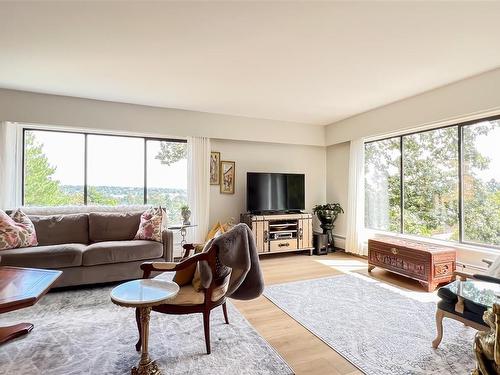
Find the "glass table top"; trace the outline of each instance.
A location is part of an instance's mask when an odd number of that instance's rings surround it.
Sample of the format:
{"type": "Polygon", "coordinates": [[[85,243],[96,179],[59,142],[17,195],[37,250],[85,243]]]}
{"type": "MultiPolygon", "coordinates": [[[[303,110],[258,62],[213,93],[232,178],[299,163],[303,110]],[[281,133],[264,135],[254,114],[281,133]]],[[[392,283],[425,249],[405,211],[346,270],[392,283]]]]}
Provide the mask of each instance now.
{"type": "Polygon", "coordinates": [[[186,228],[196,227],[198,225],[196,224],[185,224],[187,225],[181,224],[177,224],[179,225],[174,225],[168,226],[168,229],[175,230],[186,228]]]}
{"type": "Polygon", "coordinates": [[[500,303],[500,284],[493,283],[475,280],[471,280],[463,281],[457,280],[445,286],[447,288],[453,293],[477,304],[487,307],[492,307],[494,303],[500,303]]]}
{"type": "Polygon", "coordinates": [[[175,283],[171,281],[151,279],[141,279],[127,282],[119,285],[112,290],[110,295],[112,300],[117,304],[134,305],[138,305],[155,304],[175,297],[179,291],[179,286],[175,283]]]}

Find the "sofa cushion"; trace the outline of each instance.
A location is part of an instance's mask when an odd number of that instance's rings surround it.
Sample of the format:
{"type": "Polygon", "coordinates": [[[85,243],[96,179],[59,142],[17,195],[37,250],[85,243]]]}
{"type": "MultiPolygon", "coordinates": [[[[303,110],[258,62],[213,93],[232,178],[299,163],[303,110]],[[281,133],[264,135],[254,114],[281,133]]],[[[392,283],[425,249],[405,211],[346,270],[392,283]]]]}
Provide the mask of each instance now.
{"type": "Polygon", "coordinates": [[[132,213],[89,213],[89,236],[90,242],[94,243],[97,242],[110,241],[133,240],[138,230],[141,216],[143,212],[136,212],[132,213]]]}
{"type": "Polygon", "coordinates": [[[30,215],[29,217],[33,223],[35,228],[39,245],[52,245],[72,243],[89,244],[88,230],[89,228],[88,214],[65,214],[63,215],[54,215],[48,216],[30,215]]]}
{"type": "Polygon", "coordinates": [[[132,240],[130,241],[112,241],[100,242],[89,245],[84,251],[82,264],[85,266],[90,266],[102,264],[106,264],[126,262],[141,260],[157,259],[163,257],[163,245],[157,242],[144,240],[132,240]]]}
{"type": "Polygon", "coordinates": [[[6,265],[23,267],[44,268],[64,268],[81,266],[82,262],[82,255],[87,246],[82,244],[71,243],[69,244],[63,244],[53,245],[22,248],[6,250],[1,252],[1,265],[6,265]]]}

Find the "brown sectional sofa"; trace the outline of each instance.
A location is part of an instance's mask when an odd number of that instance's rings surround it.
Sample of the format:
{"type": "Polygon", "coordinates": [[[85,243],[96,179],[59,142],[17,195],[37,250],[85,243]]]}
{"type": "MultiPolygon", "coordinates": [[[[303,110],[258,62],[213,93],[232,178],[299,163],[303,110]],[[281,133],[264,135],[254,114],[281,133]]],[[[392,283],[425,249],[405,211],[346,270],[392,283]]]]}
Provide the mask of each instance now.
{"type": "Polygon", "coordinates": [[[13,249],[0,251],[0,265],[52,269],[57,269],[64,272],[55,286],[59,287],[86,284],[91,284],[140,278],[143,274],[139,266],[145,261],[173,261],[173,232],[164,229],[162,236],[162,243],[153,241],[137,240],[133,239],[138,229],[142,212],[132,213],[92,213],[53,215],[47,216],[29,215],[35,227],[39,244],[35,247],[13,249]]]}

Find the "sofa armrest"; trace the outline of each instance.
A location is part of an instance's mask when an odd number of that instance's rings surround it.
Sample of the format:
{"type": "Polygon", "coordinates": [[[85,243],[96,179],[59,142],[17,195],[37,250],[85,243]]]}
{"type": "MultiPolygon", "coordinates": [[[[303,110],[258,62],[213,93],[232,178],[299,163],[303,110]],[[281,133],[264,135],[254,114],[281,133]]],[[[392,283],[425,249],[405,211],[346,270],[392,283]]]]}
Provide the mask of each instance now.
{"type": "Polygon", "coordinates": [[[173,244],[174,240],[173,238],[174,232],[170,230],[166,229],[165,228],[162,232],[163,254],[163,256],[166,262],[172,262],[173,260],[173,244]]]}

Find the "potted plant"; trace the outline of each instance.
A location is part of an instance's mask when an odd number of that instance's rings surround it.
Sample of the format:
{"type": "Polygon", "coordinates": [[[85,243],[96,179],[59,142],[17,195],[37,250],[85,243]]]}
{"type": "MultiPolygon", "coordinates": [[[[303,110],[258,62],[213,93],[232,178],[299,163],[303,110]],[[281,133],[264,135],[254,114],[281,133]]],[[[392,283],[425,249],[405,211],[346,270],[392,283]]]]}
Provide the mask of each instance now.
{"type": "Polygon", "coordinates": [[[320,226],[323,230],[323,234],[327,234],[328,238],[328,246],[333,252],[334,248],[334,243],[333,232],[334,224],[339,214],[344,213],[344,211],[339,203],[328,203],[321,205],[317,205],[313,208],[313,212],[318,218],[320,222],[320,226]]]}
{"type": "Polygon", "coordinates": [[[190,221],[191,211],[188,205],[182,205],[181,208],[181,215],[183,219],[183,225],[190,225],[190,221]]]}

